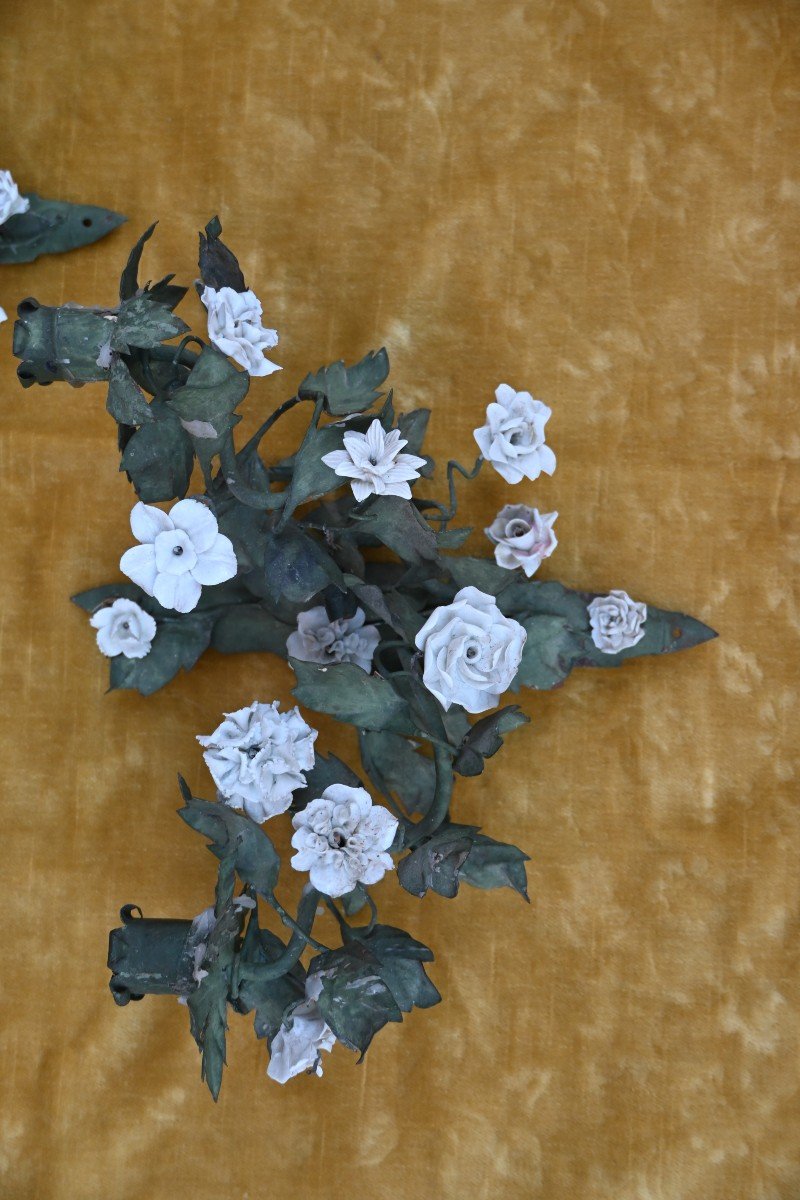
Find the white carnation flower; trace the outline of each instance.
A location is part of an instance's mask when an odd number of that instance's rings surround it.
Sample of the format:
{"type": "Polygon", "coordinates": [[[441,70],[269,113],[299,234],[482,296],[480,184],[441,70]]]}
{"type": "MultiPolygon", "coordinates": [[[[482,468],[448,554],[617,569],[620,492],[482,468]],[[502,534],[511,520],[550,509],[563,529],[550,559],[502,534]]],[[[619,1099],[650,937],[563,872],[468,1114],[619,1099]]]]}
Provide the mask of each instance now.
{"type": "Polygon", "coordinates": [[[495,560],[500,567],[511,570],[521,566],[528,579],[536,572],[544,559],[550,556],[558,544],[553,527],[559,513],[540,514],[538,510],[524,505],[506,505],[500,511],[491,526],[485,529],[485,533],[495,545],[495,560]]]}
{"type": "Polygon", "coordinates": [[[290,634],[287,640],[288,655],[299,660],[329,665],[344,662],[353,662],[368,673],[371,671],[373,656],[380,639],[376,626],[365,625],[365,612],[359,607],[352,617],[331,620],[324,606],[317,606],[298,615],[298,628],[290,634]]]}
{"type": "Polygon", "coordinates": [[[455,702],[471,713],[480,713],[498,705],[501,693],[509,687],[517,672],[527,634],[522,625],[501,613],[493,597],[474,587],[464,587],[456,594],[451,604],[436,608],[416,636],[416,646],[424,652],[423,682],[446,710],[455,702]]]}
{"type": "Polygon", "coordinates": [[[543,472],[552,476],[556,465],[556,458],[551,448],[545,444],[545,425],[551,415],[551,409],[527,392],[517,392],[507,384],[500,384],[495,392],[496,402],[490,403],[486,410],[487,424],[474,431],[474,436],[484,457],[509,484],[517,484],[525,477],[533,481],[543,472]]]}
{"type": "Polygon", "coordinates": [[[174,505],[168,514],[154,506],[139,502],[133,507],[130,520],[133,534],[143,544],[127,550],[120,560],[120,569],[148,594],[154,596],[162,606],[183,613],[193,610],[199,601],[202,587],[218,584],[235,576],[238,563],[229,537],[219,533],[218,521],[208,506],[196,499],[185,499],[174,505]]]}
{"type": "Polygon", "coordinates": [[[425,465],[426,460],[415,455],[399,453],[407,443],[396,428],[385,432],[379,420],[374,419],[365,435],[351,430],[343,435],[344,449],[330,452],[322,457],[322,462],[332,468],[338,476],[349,478],[355,499],[360,502],[370,495],[393,495],[408,499],[412,498],[409,482],[419,478],[419,468],[425,465]]]}
{"type": "Polygon", "coordinates": [[[132,600],[120,598],[99,609],[91,616],[90,623],[97,631],[97,644],[103,654],[111,658],[121,654],[130,659],[141,659],[149,653],[157,628],[155,619],[132,600]]]}
{"type": "Polygon", "coordinates": [[[213,345],[240,365],[252,376],[266,376],[282,368],[264,357],[263,352],[276,346],[278,342],[277,330],[262,327],[262,305],[251,289],[240,293],[226,286],[216,290],[206,285],[200,298],[208,311],[208,336],[213,345]]]}
{"type": "Polygon", "coordinates": [[[291,843],[297,852],[291,859],[291,865],[297,870],[309,872],[311,885],[327,896],[338,897],[352,891],[357,883],[370,884],[377,883],[394,864],[387,850],[393,844],[399,821],[386,809],[373,804],[369,795],[363,788],[333,783],[324,790],[321,798],[315,799],[291,819],[295,830],[291,843]]]}
{"type": "Polygon", "coordinates": [[[645,635],[645,624],[647,616],[647,608],[645,603],[635,601],[623,590],[612,590],[607,596],[595,598],[588,606],[589,617],[594,645],[601,651],[609,654],[618,652],[636,645],[645,635]]]}
{"type": "Polygon", "coordinates": [[[320,1077],[323,1072],[320,1056],[322,1051],[330,1052],[337,1039],[323,1018],[318,1005],[318,998],[321,993],[323,982],[320,974],[307,977],[305,985],[306,999],[291,1010],[292,1028],[281,1027],[272,1040],[267,1075],[282,1085],[300,1073],[313,1071],[320,1077]]]}
{"type": "Polygon", "coordinates": [[[28,199],[20,195],[18,187],[13,178],[10,171],[0,169],[0,226],[12,216],[25,213],[29,210],[30,204],[28,199]]]}
{"type": "Polygon", "coordinates": [[[227,806],[246,812],[258,824],[290,808],[293,792],[306,784],[305,774],[314,766],[314,743],[318,733],[302,719],[297,708],[285,713],[280,712],[278,702],[268,704],[253,702],[250,706],[225,715],[225,719],[210,736],[200,736],[196,739],[205,748],[204,759],[227,806]]]}

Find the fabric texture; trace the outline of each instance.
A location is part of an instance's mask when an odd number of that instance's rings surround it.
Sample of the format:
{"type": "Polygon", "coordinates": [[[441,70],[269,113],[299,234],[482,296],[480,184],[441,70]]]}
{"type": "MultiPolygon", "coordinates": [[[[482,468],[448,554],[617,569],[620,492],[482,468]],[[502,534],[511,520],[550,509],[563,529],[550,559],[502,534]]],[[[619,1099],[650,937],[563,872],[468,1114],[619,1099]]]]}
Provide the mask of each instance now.
{"type": "MultiPolygon", "coordinates": [[[[398,407],[431,406],[430,453],[473,462],[473,433],[501,381],[551,406],[548,439],[559,459],[555,475],[513,489],[488,470],[460,489],[474,553],[493,553],[482,531],[510,501],[559,512],[558,548],[538,576],[689,612],[715,626],[721,638],[684,655],[575,674],[561,691],[523,698],[533,725],[514,734],[482,778],[457,782],[457,816],[529,851],[531,908],[510,891],[416,901],[389,874],[376,889],[382,915],[433,947],[442,1005],[382,1030],[361,1066],[340,1046],[325,1060],[325,1075],[273,1084],[249,1020],[231,1015],[227,1072],[216,1108],[202,1084],[185,1008],[164,997],[117,1009],[107,989],[106,936],[126,901],[148,914],[191,918],[212,900],[215,860],[176,815],[178,769],[201,795],[212,791],[195,736],[254,699],[291,705],[291,671],[274,658],[211,655],[155,697],[106,693],[107,665],[70,593],[117,578],[132,502],[100,386],[19,389],[8,324],[0,328],[2,607],[3,886],[0,1193],[11,1200],[291,1200],[577,1200],[792,1200],[800,1194],[798,1075],[797,542],[798,488],[798,7],[794,0],[229,0],[39,0],[35,5],[0,0],[2,160],[25,190],[126,211],[130,224],[88,249],[0,270],[0,303],[11,315],[21,298],[114,304],[117,278],[135,238],[158,217],[144,272],[195,279],[197,232],[215,212],[281,342],[269,354],[284,370],[251,383],[244,436],[313,368],[387,344],[398,407]]],[[[354,735],[317,719],[319,749],[356,761],[354,735]]],[[[268,444],[276,459],[295,447],[305,416],[293,411],[268,444]]],[[[193,293],[179,311],[202,331],[205,313],[193,293]]],[[[287,854],[292,827],[279,817],[270,828],[287,854]]]]}

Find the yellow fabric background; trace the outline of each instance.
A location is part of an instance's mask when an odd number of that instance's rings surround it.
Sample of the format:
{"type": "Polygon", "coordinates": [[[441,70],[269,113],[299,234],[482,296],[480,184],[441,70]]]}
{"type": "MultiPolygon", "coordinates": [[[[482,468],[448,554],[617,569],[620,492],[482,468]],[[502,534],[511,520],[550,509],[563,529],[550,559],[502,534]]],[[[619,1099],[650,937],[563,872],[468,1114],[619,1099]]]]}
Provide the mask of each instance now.
{"type": "MultiPolygon", "coordinates": [[[[800,11],[791,0],[274,0],[0,1],[2,161],[27,189],[125,210],[131,224],[90,249],[0,272],[0,301],[112,303],[127,249],[151,219],[161,218],[145,272],[195,278],[196,231],[215,211],[279,334],[282,375],[252,384],[245,433],[318,364],[387,344],[399,407],[431,406],[431,453],[473,460],[472,430],[500,379],[547,400],[559,470],[513,496],[559,512],[559,549],[540,574],[589,588],[624,587],[636,597],[693,613],[719,629],[722,639],[684,655],[574,676],[562,691],[525,699],[533,726],[516,734],[480,780],[458,782],[457,814],[530,851],[531,909],[509,891],[416,901],[387,879],[378,892],[383,915],[433,946],[443,1004],[383,1030],[360,1068],[342,1048],[325,1060],[325,1076],[272,1085],[248,1019],[232,1016],[227,1077],[216,1109],[202,1085],[185,1010],[167,998],[116,1009],[107,990],[106,938],[122,902],[138,902],[148,915],[194,915],[210,901],[215,867],[201,840],[177,819],[176,770],[208,786],[195,735],[252,698],[289,700],[290,672],[274,658],[207,658],[153,699],[104,692],[107,667],[69,593],[116,577],[131,501],[100,387],[20,391],[7,324],[1,332],[3,902],[2,1195],[17,1200],[232,1200],[416,1200],[424,1196],[534,1200],[791,1200],[799,1194],[796,757],[797,567],[798,42],[800,11]]],[[[509,494],[488,470],[461,496],[478,531],[509,494]]],[[[351,756],[354,739],[323,721],[319,746],[351,756]]],[[[293,413],[270,445],[276,457],[294,446],[303,421],[293,413]]],[[[203,329],[200,304],[190,295],[181,311],[203,329]]]]}

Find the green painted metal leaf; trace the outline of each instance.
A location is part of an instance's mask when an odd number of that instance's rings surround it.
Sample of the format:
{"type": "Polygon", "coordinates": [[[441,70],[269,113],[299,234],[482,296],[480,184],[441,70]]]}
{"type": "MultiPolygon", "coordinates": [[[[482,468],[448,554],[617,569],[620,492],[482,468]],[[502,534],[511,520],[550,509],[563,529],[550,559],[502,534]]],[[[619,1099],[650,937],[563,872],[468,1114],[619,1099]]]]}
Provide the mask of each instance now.
{"type": "Polygon", "coordinates": [[[447,823],[439,828],[429,839],[399,862],[397,868],[398,880],[404,888],[415,896],[422,897],[430,889],[447,898],[454,898],[458,891],[460,868],[473,846],[478,827],[451,824],[447,823]]]}
{"type": "Polygon", "coordinates": [[[389,1021],[402,1022],[402,1011],[390,988],[382,977],[380,962],[363,944],[353,941],[337,950],[324,953],[313,959],[309,966],[309,975],[324,972],[322,989],[318,1002],[322,1014],[338,1039],[347,1046],[364,1054],[376,1033],[389,1021]]]}
{"type": "Polygon", "coordinates": [[[0,226],[0,263],[24,263],[32,261],[42,254],[65,252],[88,245],[104,237],[128,219],[115,212],[99,207],[43,198],[31,192],[27,197],[30,207],[26,213],[12,216],[0,226]]]}
{"type": "Polygon", "coordinates": [[[526,870],[524,864],[530,857],[513,845],[498,842],[480,833],[476,835],[474,843],[459,871],[459,878],[475,887],[483,889],[492,889],[505,886],[513,888],[528,902],[526,870]]]}
{"type": "Polygon", "coordinates": [[[132,347],[143,349],[150,349],[187,332],[189,328],[184,321],[169,309],[144,294],[122,302],[116,322],[112,327],[111,345],[114,350],[126,352],[132,347]]]}
{"type": "Polygon", "coordinates": [[[110,660],[110,690],[135,689],[145,696],[153,694],[173,679],[180,670],[190,671],[210,644],[213,618],[210,614],[195,612],[182,617],[174,615],[159,624],[149,652],[144,658],[132,659],[120,654],[110,660]]]}
{"type": "Polygon", "coordinates": [[[187,430],[199,437],[213,438],[222,436],[232,428],[231,415],[247,394],[249,387],[249,374],[239,370],[213,346],[205,346],[200,354],[183,386],[170,396],[170,405],[178,414],[187,430]]]}
{"type": "Polygon", "coordinates": [[[324,399],[326,410],[335,415],[341,416],[362,412],[373,404],[381,394],[379,390],[390,372],[387,350],[383,348],[377,352],[369,352],[359,363],[347,368],[342,360],[307,375],[298,389],[298,395],[303,399],[324,399]]]}
{"type": "Polygon", "coordinates": [[[354,663],[340,663],[328,667],[291,658],[289,660],[299,680],[292,692],[300,704],[363,729],[384,730],[412,735],[417,732],[407,703],[385,678],[368,675],[354,663]]]}
{"type": "Polygon", "coordinates": [[[362,731],[360,735],[360,747],[363,766],[375,786],[381,792],[399,796],[408,813],[425,815],[430,807],[435,792],[435,769],[433,761],[415,748],[413,743],[405,738],[392,733],[372,731],[362,731]]]}
{"type": "Polygon", "coordinates": [[[371,499],[363,513],[354,514],[358,536],[365,535],[376,539],[409,565],[433,564],[438,561],[437,541],[432,529],[411,502],[398,496],[377,496],[371,499]]]}
{"type": "Polygon", "coordinates": [[[127,473],[140,499],[148,504],[186,496],[189,487],[194,459],[192,443],[178,417],[163,401],[153,400],[149,406],[153,421],[143,425],[126,444],[119,468],[127,473]]]}
{"type": "Polygon", "coordinates": [[[124,361],[119,356],[114,355],[111,363],[108,394],[106,405],[107,410],[118,423],[133,426],[138,426],[154,421],[146,396],[133,379],[124,361]]]}
{"type": "Polygon", "coordinates": [[[476,722],[464,739],[453,764],[456,771],[465,776],[479,775],[484,769],[484,760],[492,756],[502,747],[504,736],[520,726],[529,723],[529,718],[515,705],[499,709],[476,722]]]}
{"type": "Polygon", "coordinates": [[[190,797],[178,813],[186,823],[209,839],[212,852],[220,859],[231,853],[234,857],[236,871],[243,883],[251,886],[265,898],[273,892],[278,880],[280,859],[269,837],[254,821],[223,804],[190,797]]]}
{"type": "Polygon", "coordinates": [[[124,301],[134,297],[139,289],[138,278],[138,272],[145,243],[152,237],[158,222],[154,222],[139,238],[131,251],[127,262],[120,279],[120,300],[124,301]]]}
{"type": "Polygon", "coordinates": [[[214,648],[224,653],[268,652],[286,658],[286,641],[293,627],[281,621],[259,603],[236,605],[221,615],[214,626],[211,643],[214,648]]]}

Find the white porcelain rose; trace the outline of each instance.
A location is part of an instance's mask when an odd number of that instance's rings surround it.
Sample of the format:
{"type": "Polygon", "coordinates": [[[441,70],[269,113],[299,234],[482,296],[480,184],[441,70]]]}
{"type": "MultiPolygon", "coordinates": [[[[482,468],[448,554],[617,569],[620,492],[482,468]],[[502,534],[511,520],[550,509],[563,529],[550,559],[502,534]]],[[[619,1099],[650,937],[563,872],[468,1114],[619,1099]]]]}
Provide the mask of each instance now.
{"type": "Polygon", "coordinates": [[[501,693],[509,687],[517,672],[526,638],[526,631],[518,622],[502,614],[493,597],[472,586],[460,589],[451,604],[436,608],[416,636],[416,646],[424,652],[423,682],[446,710],[455,702],[471,713],[480,713],[498,705],[501,693]]]}
{"type": "Polygon", "coordinates": [[[282,1085],[300,1073],[314,1071],[319,1077],[323,1074],[321,1052],[330,1052],[336,1041],[335,1035],[323,1018],[318,1003],[318,998],[322,991],[323,981],[319,974],[306,977],[305,986],[306,999],[291,1010],[292,1028],[281,1027],[272,1040],[267,1075],[282,1085]]]}
{"type": "Polygon", "coordinates": [[[645,603],[635,601],[623,590],[612,590],[607,596],[595,598],[588,606],[591,631],[594,644],[602,653],[616,653],[636,645],[645,635],[645,624],[647,616],[647,607],[645,603]]]}
{"type": "Polygon", "coordinates": [[[365,613],[358,607],[353,617],[331,620],[324,606],[317,606],[298,615],[298,628],[290,634],[287,640],[287,651],[289,656],[303,661],[327,664],[346,662],[355,663],[367,673],[371,671],[374,653],[381,637],[375,626],[365,624],[365,613]]]}
{"type": "Polygon", "coordinates": [[[291,842],[297,853],[291,858],[291,866],[300,871],[308,871],[312,885],[327,896],[338,897],[352,891],[358,882],[367,885],[377,883],[394,865],[391,856],[387,852],[394,840],[399,821],[386,809],[373,803],[368,793],[362,788],[333,783],[324,790],[321,797],[313,800],[291,820],[295,829],[291,842]]]}
{"type": "Polygon", "coordinates": [[[538,510],[524,505],[506,505],[500,511],[491,526],[485,529],[485,533],[495,545],[495,560],[500,567],[507,569],[522,568],[528,579],[537,571],[543,560],[552,554],[557,545],[557,538],[552,528],[559,513],[540,514],[538,510]]]}
{"type": "Polygon", "coordinates": [[[551,448],[545,444],[545,426],[551,415],[551,409],[526,391],[518,392],[506,384],[500,384],[495,392],[496,402],[490,403],[486,410],[487,424],[474,431],[474,436],[484,457],[509,484],[517,484],[524,478],[536,480],[542,471],[549,475],[553,474],[557,460],[551,448]]]}
{"type": "Polygon", "coordinates": [[[258,824],[290,808],[293,792],[306,785],[305,772],[311,770],[315,761],[314,744],[317,734],[303,719],[296,707],[288,712],[281,712],[277,701],[269,704],[254,702],[249,706],[225,715],[225,719],[211,735],[196,738],[205,749],[203,757],[220,792],[229,807],[244,811],[258,824]]]}
{"type": "Polygon", "coordinates": [[[412,498],[409,482],[419,478],[419,468],[425,465],[426,460],[415,455],[400,453],[407,442],[396,428],[386,432],[378,419],[374,419],[365,434],[350,430],[343,435],[343,449],[330,452],[322,457],[322,461],[334,470],[337,475],[351,480],[351,487],[355,499],[360,502],[370,495],[393,495],[408,499],[412,498]]]}
{"type": "Polygon", "coordinates": [[[121,654],[130,659],[142,659],[149,653],[157,628],[155,619],[132,600],[119,598],[99,609],[90,617],[90,623],[97,631],[97,644],[102,653],[110,658],[121,654]]]}
{"type": "Polygon", "coordinates": [[[11,172],[7,170],[0,170],[0,226],[12,216],[22,214],[29,210],[30,204],[28,199],[20,195],[18,187],[12,176],[11,172]]]}
{"type": "Polygon", "coordinates": [[[164,607],[184,613],[194,610],[200,598],[202,587],[218,584],[235,576],[237,563],[231,540],[219,532],[217,520],[210,508],[198,500],[187,498],[174,505],[168,514],[154,506],[139,502],[133,508],[130,519],[133,534],[142,544],[126,551],[119,563],[123,572],[164,607]]]}
{"type": "Polygon", "coordinates": [[[252,376],[266,376],[282,368],[278,365],[265,358],[263,352],[276,346],[279,340],[277,330],[264,328],[262,324],[262,306],[256,295],[250,290],[239,292],[226,286],[216,290],[206,285],[200,297],[208,312],[208,336],[213,345],[240,365],[252,376]]]}

